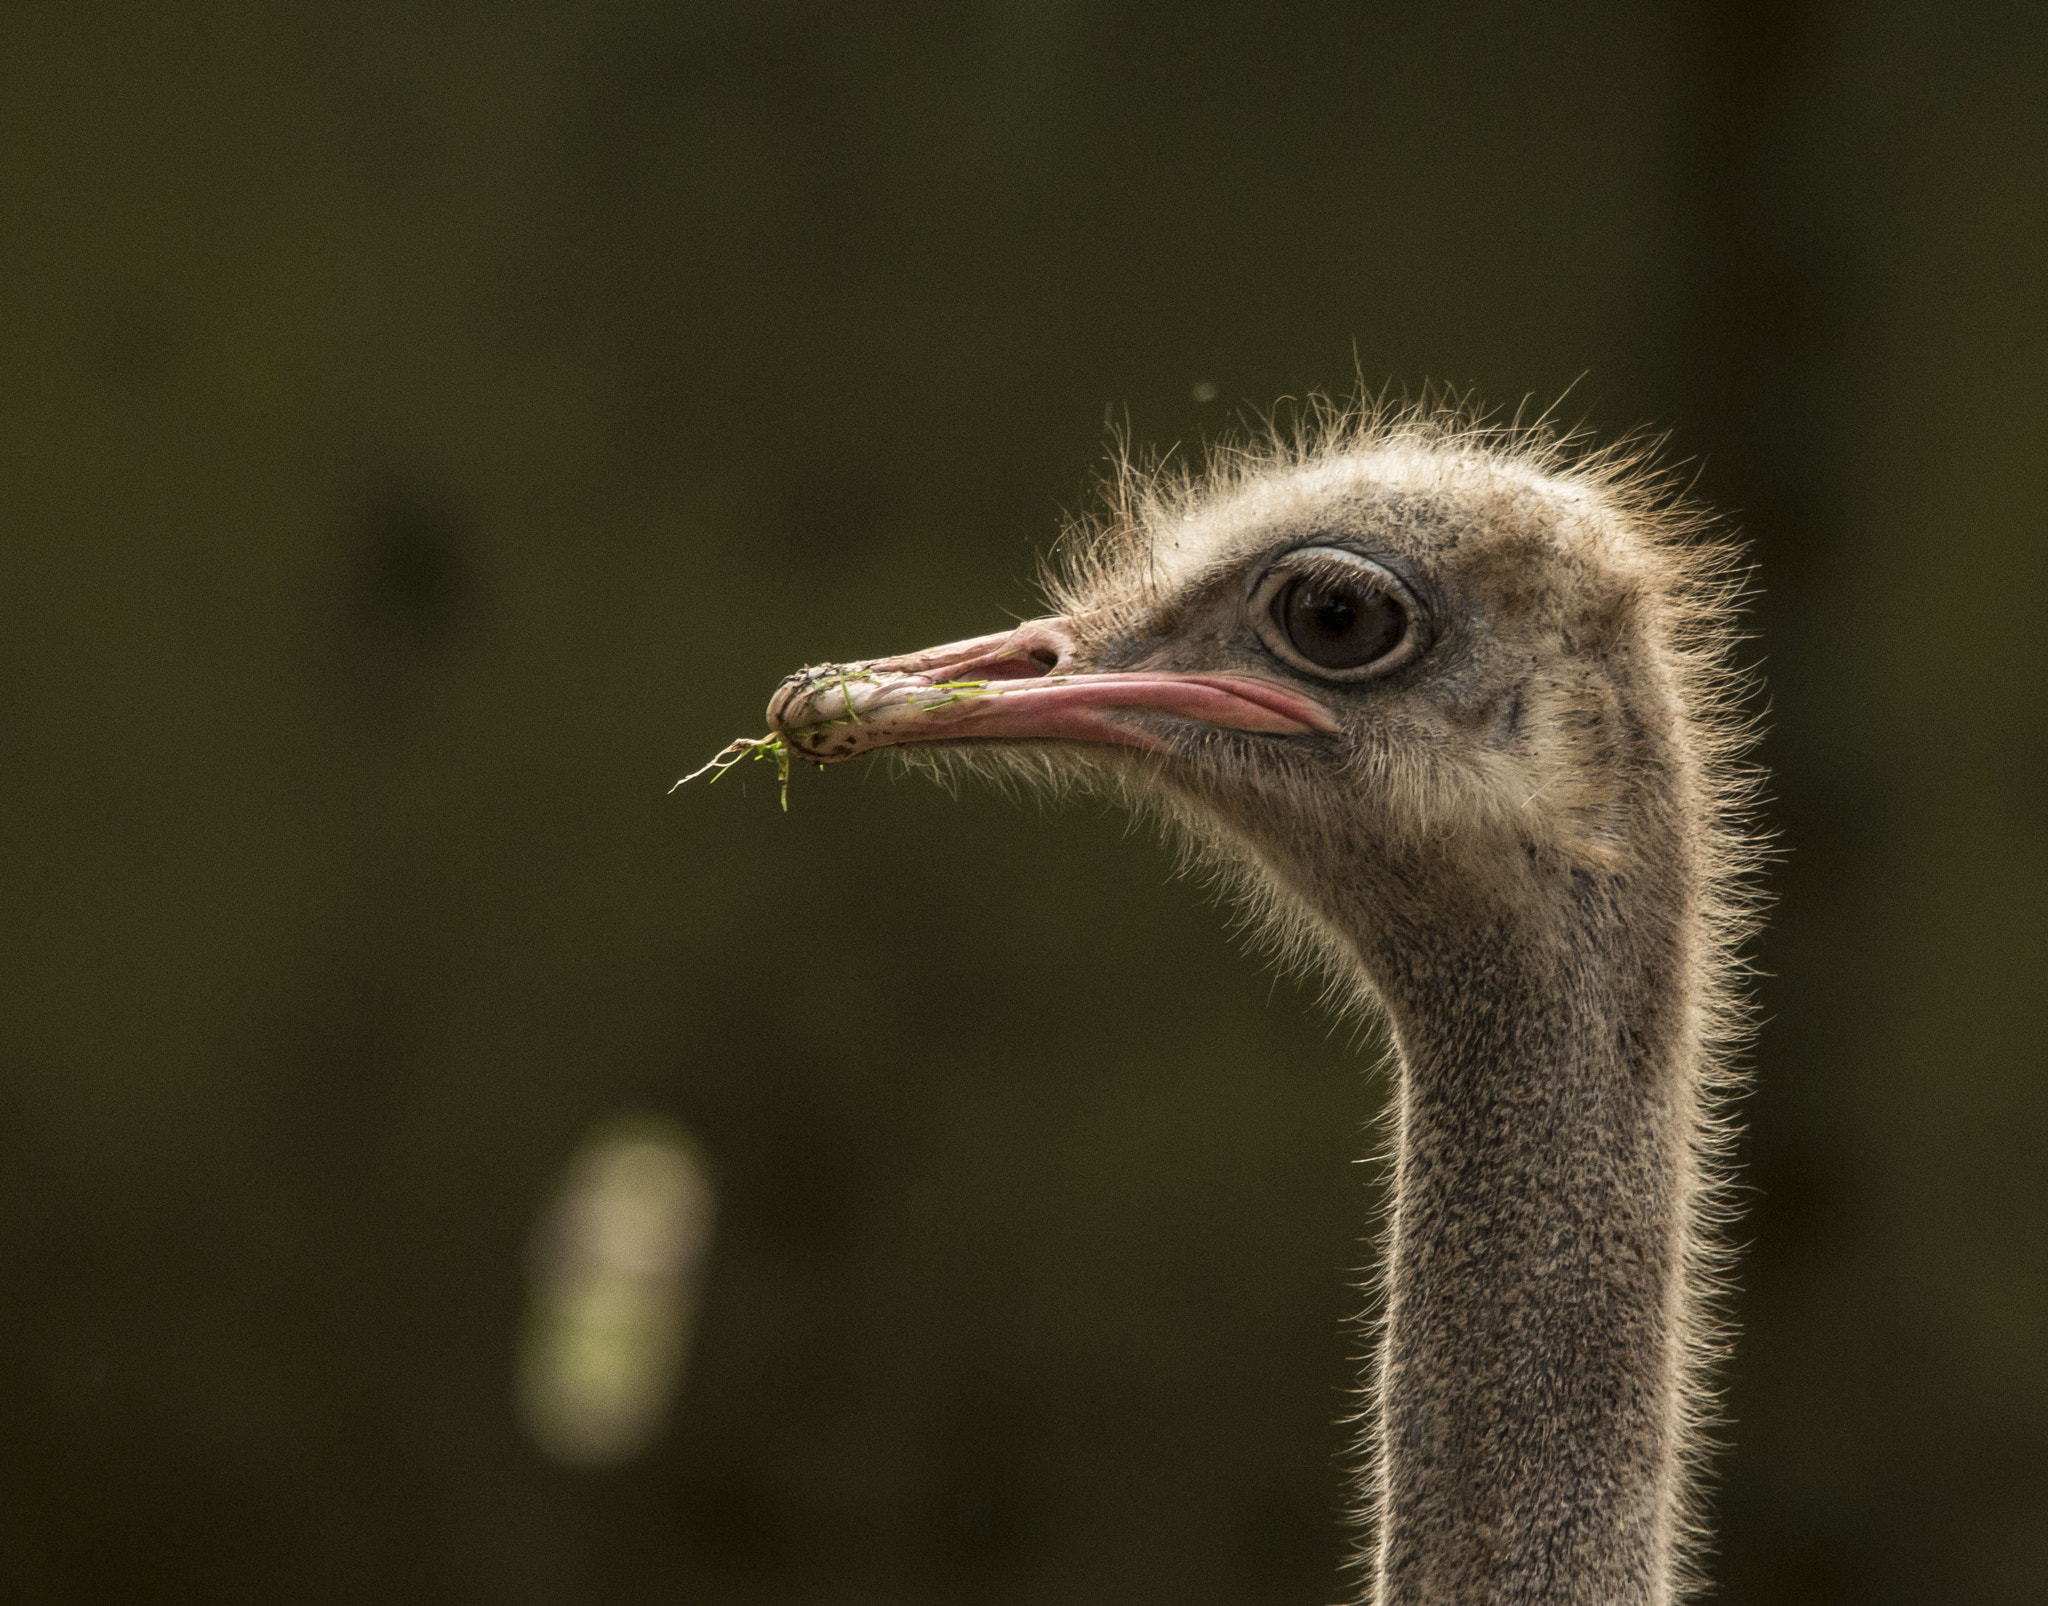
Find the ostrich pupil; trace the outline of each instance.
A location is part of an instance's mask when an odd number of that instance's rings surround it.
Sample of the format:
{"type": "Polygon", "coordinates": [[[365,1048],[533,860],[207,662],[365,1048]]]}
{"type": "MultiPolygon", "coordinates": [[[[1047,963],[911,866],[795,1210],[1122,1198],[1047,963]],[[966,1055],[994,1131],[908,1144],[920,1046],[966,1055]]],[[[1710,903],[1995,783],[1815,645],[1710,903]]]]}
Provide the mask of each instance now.
{"type": "Polygon", "coordinates": [[[1401,606],[1383,592],[1303,579],[1296,580],[1282,592],[1276,611],[1289,642],[1310,662],[1325,669],[1351,669],[1371,664],[1398,645],[1404,633],[1405,619],[1401,606]]]}

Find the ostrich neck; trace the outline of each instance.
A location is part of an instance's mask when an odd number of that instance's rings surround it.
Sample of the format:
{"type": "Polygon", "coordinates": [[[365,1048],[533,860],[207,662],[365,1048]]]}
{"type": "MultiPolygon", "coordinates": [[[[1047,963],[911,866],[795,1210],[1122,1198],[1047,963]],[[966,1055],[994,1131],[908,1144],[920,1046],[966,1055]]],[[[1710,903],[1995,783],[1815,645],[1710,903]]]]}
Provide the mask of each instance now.
{"type": "MultiPolygon", "coordinates": [[[[1400,898],[1401,867],[1389,866],[1371,910],[1352,909],[1355,948],[1391,1016],[1400,1062],[1385,1325],[1375,1386],[1375,1606],[1469,1606],[1504,1602],[1661,1606],[1671,1598],[1683,1463],[1681,1385],[1692,1299],[1688,1271],[1699,1043],[1689,971],[1701,948],[1668,883],[1654,900],[1613,880],[1566,872],[1539,895],[1507,905],[1446,910],[1439,895],[1400,898]]],[[[1434,873],[1409,885],[1441,889],[1434,873]]]]}

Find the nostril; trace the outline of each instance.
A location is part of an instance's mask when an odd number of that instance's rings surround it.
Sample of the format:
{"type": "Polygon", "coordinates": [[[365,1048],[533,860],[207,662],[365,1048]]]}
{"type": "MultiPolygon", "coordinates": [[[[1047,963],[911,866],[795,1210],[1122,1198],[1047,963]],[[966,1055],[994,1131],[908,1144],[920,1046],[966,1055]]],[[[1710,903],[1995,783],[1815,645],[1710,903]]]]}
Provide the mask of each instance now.
{"type": "Polygon", "coordinates": [[[1063,654],[1059,644],[1041,641],[1031,644],[1012,641],[988,658],[965,662],[947,672],[954,678],[989,680],[1034,679],[1050,674],[1060,664],[1063,654]]]}
{"type": "MultiPolygon", "coordinates": [[[[1050,666],[1047,656],[1034,649],[1027,654],[1001,657],[982,663],[964,666],[953,673],[958,678],[986,680],[1031,679],[1043,675],[1050,666]]],[[[1056,654],[1050,660],[1056,662],[1056,654]]]]}
{"type": "MultiPolygon", "coordinates": [[[[1075,654],[1067,634],[1058,621],[1038,621],[1025,624],[1003,637],[978,639],[960,644],[958,653],[943,648],[915,656],[915,669],[937,681],[1002,681],[1035,679],[1066,671],[1075,654]]],[[[908,668],[912,659],[900,660],[908,668]]]]}

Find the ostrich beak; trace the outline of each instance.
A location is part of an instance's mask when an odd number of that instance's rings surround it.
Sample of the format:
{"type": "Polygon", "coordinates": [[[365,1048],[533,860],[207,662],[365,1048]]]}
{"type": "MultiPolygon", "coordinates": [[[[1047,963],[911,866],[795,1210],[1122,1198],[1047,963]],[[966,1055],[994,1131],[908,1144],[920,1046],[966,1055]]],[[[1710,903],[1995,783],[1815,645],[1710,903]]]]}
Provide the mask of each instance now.
{"type": "Polygon", "coordinates": [[[1066,740],[1164,750],[1157,735],[1115,717],[1121,712],[1162,713],[1226,729],[1280,735],[1335,731],[1337,721],[1320,703],[1275,682],[1246,674],[1147,670],[1103,674],[1062,669],[1076,657],[1069,620],[1050,618],[1028,622],[1007,633],[974,638],[898,657],[806,668],[784,681],[767,708],[770,727],[795,753],[819,763],[836,762],[884,746],[973,739],[1066,740]]]}

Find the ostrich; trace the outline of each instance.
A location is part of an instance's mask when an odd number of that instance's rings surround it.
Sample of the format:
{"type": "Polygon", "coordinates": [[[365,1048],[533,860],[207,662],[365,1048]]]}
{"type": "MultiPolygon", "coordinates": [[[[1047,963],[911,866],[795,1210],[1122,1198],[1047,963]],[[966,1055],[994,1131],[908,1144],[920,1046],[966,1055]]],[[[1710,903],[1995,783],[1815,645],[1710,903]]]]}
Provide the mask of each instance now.
{"type": "Polygon", "coordinates": [[[1671,1602],[1695,1582],[1704,1368],[1716,1349],[1717,1197],[1729,1050],[1743,1018],[1730,981],[1746,916],[1742,744],[1727,653],[1732,560],[1634,452],[1581,453],[1543,432],[1487,427],[1465,412],[1324,407],[1295,430],[1218,452],[1200,474],[1120,470],[1108,502],[1051,584],[1057,615],[919,653],[800,670],[773,695],[770,742],[823,764],[890,747],[1055,780],[1095,780],[1168,823],[1218,868],[1287,950],[1327,969],[1346,998],[1384,1012],[1394,1047],[1391,1193],[1362,1462],[1365,1596],[1379,1606],[1671,1602]]]}

